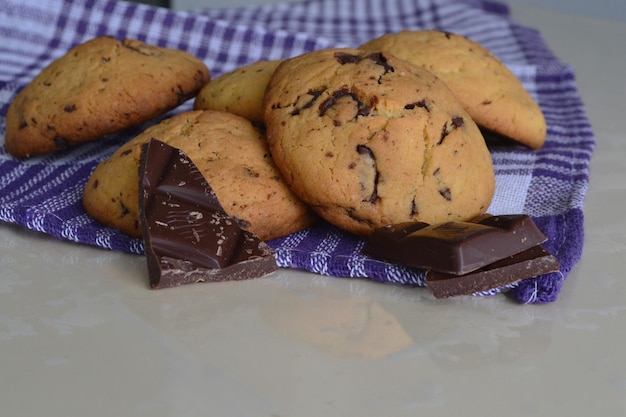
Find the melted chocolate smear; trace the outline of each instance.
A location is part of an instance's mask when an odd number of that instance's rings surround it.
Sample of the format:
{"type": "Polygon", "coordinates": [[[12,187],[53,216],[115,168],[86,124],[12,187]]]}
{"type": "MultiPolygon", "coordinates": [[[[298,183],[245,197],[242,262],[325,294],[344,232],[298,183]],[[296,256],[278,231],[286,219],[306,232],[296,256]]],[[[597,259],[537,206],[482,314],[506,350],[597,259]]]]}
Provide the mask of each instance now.
{"type": "MultiPolygon", "coordinates": [[[[346,88],[343,88],[334,92],[330,97],[322,102],[319,107],[319,116],[323,117],[327,111],[337,103],[341,99],[345,97],[349,97],[355,102],[357,110],[355,114],[354,119],[358,118],[360,116],[365,116],[369,115],[372,109],[372,105],[366,105],[360,100],[358,96],[346,88]]],[[[376,101],[373,98],[372,101],[376,101]]]]}
{"type": "Polygon", "coordinates": [[[312,107],[315,102],[323,93],[327,89],[323,88],[322,89],[314,90],[309,91],[307,94],[311,96],[311,99],[307,101],[304,105],[293,110],[290,114],[290,115],[295,116],[299,114],[302,110],[307,109],[312,107]]]}
{"type": "Polygon", "coordinates": [[[358,63],[362,60],[362,56],[360,55],[350,54],[343,52],[338,52],[334,54],[334,55],[337,60],[341,65],[350,64],[354,64],[358,63]]]}
{"type": "Polygon", "coordinates": [[[447,122],[444,123],[440,139],[437,145],[440,145],[444,140],[454,129],[463,127],[464,125],[464,119],[461,117],[456,116],[458,117],[453,117],[450,124],[447,122]]]}
{"type": "Polygon", "coordinates": [[[366,59],[373,61],[377,65],[383,66],[384,71],[378,80],[379,85],[381,81],[380,78],[390,72],[394,72],[395,70],[393,66],[389,64],[387,59],[382,52],[375,52],[362,55],[349,54],[344,52],[338,52],[333,55],[341,65],[350,64],[357,64],[366,59]]]}
{"type": "MultiPolygon", "coordinates": [[[[374,63],[383,67],[384,71],[381,77],[387,74],[388,73],[393,72],[395,71],[393,67],[388,62],[387,58],[381,53],[380,52],[376,52],[369,55],[368,54],[368,58],[374,62],[374,63]]],[[[380,85],[380,77],[378,81],[380,85]]]]}
{"type": "Polygon", "coordinates": [[[244,280],[263,276],[277,270],[273,251],[255,235],[242,229],[238,221],[226,213],[214,192],[193,162],[181,151],[153,138],[149,143],[143,145],[139,173],[139,216],[143,235],[151,289],[157,289],[204,281],[244,280]]]}

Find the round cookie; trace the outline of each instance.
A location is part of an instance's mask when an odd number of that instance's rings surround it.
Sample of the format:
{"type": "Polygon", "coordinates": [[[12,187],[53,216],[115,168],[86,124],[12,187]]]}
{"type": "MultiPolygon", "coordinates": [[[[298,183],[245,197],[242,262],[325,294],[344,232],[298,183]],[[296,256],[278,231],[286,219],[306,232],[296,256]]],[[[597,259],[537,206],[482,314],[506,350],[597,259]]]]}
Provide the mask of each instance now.
{"type": "Polygon", "coordinates": [[[223,74],[209,82],[198,94],[194,103],[194,109],[226,111],[242,116],[254,122],[263,123],[263,114],[262,105],[264,93],[268,82],[276,67],[280,64],[281,60],[260,61],[238,68],[233,71],[223,74]]]}
{"type": "Polygon", "coordinates": [[[119,148],[111,157],[99,164],[88,180],[83,192],[83,206],[90,215],[107,226],[119,229],[130,236],[141,237],[141,232],[138,215],[139,164],[141,153],[141,145],[155,138],[185,152],[202,173],[213,189],[227,214],[242,220],[249,225],[248,230],[265,240],[281,237],[310,226],[315,218],[314,213],[288,189],[270,156],[265,139],[248,120],[230,113],[210,111],[192,111],[178,114],[151,127],[119,148]]]}
{"type": "Polygon", "coordinates": [[[114,38],[103,36],[91,40],[77,46],[42,70],[13,100],[8,110],[6,121],[6,147],[8,152],[17,157],[27,157],[66,148],[97,139],[162,114],[194,96],[210,80],[209,70],[202,61],[183,51],[152,46],[136,40],[127,39],[121,42],[114,38]]]}
{"type": "Polygon", "coordinates": [[[481,132],[444,83],[428,71],[388,54],[350,49],[328,49],[315,51],[287,60],[277,68],[266,90],[264,105],[268,141],[274,160],[293,191],[327,221],[351,232],[366,235],[379,226],[409,221],[421,221],[433,223],[472,218],[484,212],[489,206],[495,185],[492,161],[481,132]]]}
{"type": "Polygon", "coordinates": [[[443,80],[454,93],[465,109],[478,125],[534,149],[540,148],[544,144],[546,133],[546,122],[540,107],[533,99],[516,76],[489,51],[477,43],[463,36],[434,30],[410,31],[408,30],[393,34],[387,34],[361,45],[360,49],[376,51],[386,51],[417,65],[427,69],[443,80]]]}

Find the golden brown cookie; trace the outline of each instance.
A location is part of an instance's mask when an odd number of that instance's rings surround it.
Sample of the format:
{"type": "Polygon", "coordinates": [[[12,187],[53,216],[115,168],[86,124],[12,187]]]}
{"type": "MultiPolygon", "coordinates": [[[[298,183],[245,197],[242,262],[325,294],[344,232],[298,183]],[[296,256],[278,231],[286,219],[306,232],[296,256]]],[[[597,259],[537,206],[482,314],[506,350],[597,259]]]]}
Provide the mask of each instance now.
{"type": "Polygon", "coordinates": [[[231,112],[254,122],[263,122],[262,102],[266,86],[276,67],[280,64],[280,60],[261,61],[238,68],[233,71],[223,74],[209,82],[198,94],[194,103],[194,110],[214,110],[231,112]]]}
{"type": "Polygon", "coordinates": [[[125,40],[121,42],[111,37],[98,37],[77,46],[42,70],[12,101],[6,119],[6,147],[8,152],[17,157],[27,157],[70,147],[85,142],[91,141],[153,118],[166,112],[192,97],[209,81],[209,70],[203,62],[184,51],[151,46],[136,40],[125,40]]]}
{"type": "Polygon", "coordinates": [[[379,226],[407,221],[422,221],[433,223],[472,218],[484,212],[490,204],[495,182],[491,158],[481,132],[444,83],[429,72],[390,54],[349,49],[328,49],[313,52],[287,60],[278,67],[268,85],[264,104],[268,141],[275,161],[292,190],[329,222],[354,233],[366,235],[379,226]]]}
{"type": "Polygon", "coordinates": [[[363,44],[359,48],[367,50],[386,51],[417,65],[427,69],[443,80],[454,93],[465,109],[479,126],[497,133],[534,149],[540,148],[544,144],[546,133],[546,123],[541,109],[526,90],[518,78],[499,60],[489,51],[477,43],[463,36],[434,30],[412,31],[408,30],[393,34],[387,34],[363,44]]]}
{"type": "Polygon", "coordinates": [[[181,150],[195,163],[213,189],[227,214],[249,224],[248,230],[265,240],[281,237],[310,226],[315,217],[311,210],[296,197],[286,186],[269,153],[265,139],[248,120],[230,113],[211,111],[194,111],[180,113],[149,128],[117,150],[110,158],[99,164],[88,180],[83,193],[83,204],[87,212],[98,221],[132,236],[141,237],[141,232],[138,217],[138,191],[139,177],[138,170],[141,153],[141,145],[155,138],[181,150]]]}

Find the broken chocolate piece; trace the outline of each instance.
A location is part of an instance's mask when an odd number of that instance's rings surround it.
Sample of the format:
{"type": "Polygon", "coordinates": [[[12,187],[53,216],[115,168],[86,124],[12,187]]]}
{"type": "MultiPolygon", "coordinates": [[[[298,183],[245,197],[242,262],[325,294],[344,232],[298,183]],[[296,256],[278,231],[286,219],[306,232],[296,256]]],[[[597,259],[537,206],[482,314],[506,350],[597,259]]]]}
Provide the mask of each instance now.
{"type": "Polygon", "coordinates": [[[435,225],[419,222],[385,226],[377,229],[370,235],[363,250],[364,253],[374,258],[407,266],[434,270],[457,275],[469,273],[506,257],[516,254],[545,242],[547,238],[538,229],[530,217],[526,215],[511,215],[493,216],[485,215],[468,222],[451,222],[435,225]]]}
{"type": "Polygon", "coordinates": [[[426,272],[426,285],[436,298],[445,298],[454,296],[475,294],[505,287],[525,279],[552,272],[558,271],[560,267],[557,259],[540,246],[537,246],[501,260],[475,271],[462,275],[447,274],[431,270],[426,272]]]}
{"type": "Polygon", "coordinates": [[[151,288],[156,289],[203,281],[243,280],[264,276],[276,270],[277,266],[273,252],[269,246],[251,233],[242,229],[237,220],[226,214],[213,190],[195,165],[183,152],[160,141],[154,139],[143,146],[139,175],[139,212],[144,241],[151,288]]]}

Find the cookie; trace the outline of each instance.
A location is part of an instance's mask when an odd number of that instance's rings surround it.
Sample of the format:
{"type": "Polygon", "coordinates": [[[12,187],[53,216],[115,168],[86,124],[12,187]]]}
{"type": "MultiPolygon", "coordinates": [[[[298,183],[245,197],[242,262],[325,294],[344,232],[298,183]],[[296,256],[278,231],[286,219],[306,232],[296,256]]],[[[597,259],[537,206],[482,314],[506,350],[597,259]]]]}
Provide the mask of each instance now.
{"type": "Polygon", "coordinates": [[[311,210],[290,191],[284,182],[269,153],[265,139],[248,120],[230,113],[211,111],[191,111],[178,114],[150,127],[118,149],[111,157],[99,164],[88,180],[83,193],[83,206],[90,215],[102,223],[132,236],[141,237],[141,233],[138,215],[138,170],[142,145],[155,138],[183,151],[196,165],[215,192],[226,213],[241,220],[240,224],[264,240],[281,237],[310,226],[316,218],[311,210]]]}
{"type": "Polygon", "coordinates": [[[393,34],[387,34],[361,45],[361,49],[377,51],[386,51],[417,65],[427,69],[443,80],[454,93],[465,109],[479,126],[534,149],[540,148],[546,140],[546,123],[541,109],[514,74],[488,50],[476,42],[460,35],[433,30],[422,31],[404,31],[393,34]]]}
{"type": "Polygon", "coordinates": [[[111,37],[98,37],[77,46],[42,70],[13,100],[8,111],[6,121],[6,150],[15,157],[27,157],[70,147],[99,138],[153,118],[164,113],[196,95],[210,78],[209,70],[202,61],[183,51],[152,46],[136,40],[119,41],[111,37]]]}
{"type": "Polygon", "coordinates": [[[285,180],[295,193],[327,221],[350,232],[366,236],[374,229],[383,225],[412,221],[433,223],[472,218],[488,209],[493,194],[495,180],[491,157],[481,132],[444,83],[428,71],[390,54],[349,49],[326,49],[308,53],[285,61],[276,70],[267,87],[264,104],[267,137],[273,157],[285,180]]]}
{"type": "Polygon", "coordinates": [[[223,74],[212,80],[201,89],[194,102],[194,110],[214,110],[231,112],[258,123],[263,123],[262,103],[265,89],[274,70],[280,64],[280,60],[260,61],[238,68],[233,71],[223,74]]]}

